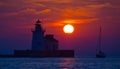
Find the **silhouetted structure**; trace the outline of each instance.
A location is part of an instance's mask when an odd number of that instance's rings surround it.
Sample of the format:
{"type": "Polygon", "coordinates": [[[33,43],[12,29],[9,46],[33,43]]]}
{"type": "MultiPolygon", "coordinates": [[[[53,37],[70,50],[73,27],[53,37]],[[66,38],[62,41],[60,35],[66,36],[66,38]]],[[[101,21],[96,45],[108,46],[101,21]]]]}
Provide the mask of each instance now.
{"type": "Polygon", "coordinates": [[[44,32],[45,32],[42,27],[41,25],[41,21],[38,20],[35,25],[35,30],[32,30],[33,35],[32,36],[32,50],[36,50],[34,51],[38,50],[39,51],[40,50],[41,51],[45,49],[44,44],[44,32]]]}
{"type": "Polygon", "coordinates": [[[58,50],[58,40],[55,39],[53,34],[49,34],[44,37],[44,32],[46,31],[42,28],[41,23],[42,22],[38,20],[35,25],[35,30],[32,31],[33,34],[32,39],[32,50],[37,51],[51,50],[58,50]]]}
{"type": "Polygon", "coordinates": [[[14,55],[0,55],[0,57],[40,57],[38,58],[43,57],[74,57],[74,50],[59,50],[58,47],[59,43],[58,40],[55,39],[53,34],[48,34],[44,36],[45,31],[42,27],[41,25],[41,21],[38,20],[35,25],[35,29],[33,30],[32,31],[33,35],[32,36],[32,49],[30,50],[14,50],[14,55]]]}
{"type": "Polygon", "coordinates": [[[48,36],[47,34],[44,38],[45,44],[45,50],[49,50],[54,51],[58,50],[58,39],[57,41],[54,37],[54,35],[50,34],[48,36]]]}
{"type": "Polygon", "coordinates": [[[97,50],[96,58],[105,58],[106,56],[104,52],[102,52],[101,47],[101,38],[102,34],[101,25],[100,27],[99,35],[98,44],[98,52],[97,50]]]}
{"type": "Polygon", "coordinates": [[[40,57],[38,58],[47,57],[74,57],[74,51],[72,50],[55,50],[57,51],[52,50],[40,51],[36,50],[38,51],[28,50],[15,50],[14,52],[14,56],[17,57],[40,57]]]}

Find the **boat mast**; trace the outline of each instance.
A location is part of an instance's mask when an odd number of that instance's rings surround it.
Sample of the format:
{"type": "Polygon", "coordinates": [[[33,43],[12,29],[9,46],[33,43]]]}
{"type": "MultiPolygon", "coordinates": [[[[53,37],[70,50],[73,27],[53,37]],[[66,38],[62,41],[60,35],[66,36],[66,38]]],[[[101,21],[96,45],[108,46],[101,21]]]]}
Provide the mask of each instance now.
{"type": "Polygon", "coordinates": [[[100,53],[101,49],[101,45],[102,41],[101,43],[102,31],[101,26],[100,24],[99,34],[98,45],[98,50],[100,53]]]}

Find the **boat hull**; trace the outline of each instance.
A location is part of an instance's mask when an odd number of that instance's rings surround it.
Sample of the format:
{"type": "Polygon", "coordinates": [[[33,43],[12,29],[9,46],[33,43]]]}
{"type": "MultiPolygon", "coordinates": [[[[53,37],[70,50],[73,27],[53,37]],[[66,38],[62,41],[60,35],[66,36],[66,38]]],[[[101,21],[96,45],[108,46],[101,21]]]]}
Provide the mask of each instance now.
{"type": "Polygon", "coordinates": [[[96,55],[96,58],[105,58],[107,56],[103,55],[96,55]]]}

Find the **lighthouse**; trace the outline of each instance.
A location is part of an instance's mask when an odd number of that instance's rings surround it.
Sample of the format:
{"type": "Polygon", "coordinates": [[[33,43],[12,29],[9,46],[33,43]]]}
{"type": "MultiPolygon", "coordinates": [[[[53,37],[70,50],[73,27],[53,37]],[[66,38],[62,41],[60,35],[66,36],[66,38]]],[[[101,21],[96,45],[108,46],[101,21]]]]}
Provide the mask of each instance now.
{"type": "Polygon", "coordinates": [[[43,29],[41,25],[42,23],[38,18],[38,21],[36,21],[35,28],[36,29],[32,30],[32,50],[37,51],[43,51],[45,49],[44,44],[44,33],[45,31],[43,29]]]}
{"type": "Polygon", "coordinates": [[[42,22],[39,20],[37,20],[35,24],[35,28],[36,29],[32,30],[32,46],[31,50],[14,50],[14,54],[12,55],[0,55],[0,57],[35,57],[39,58],[37,57],[41,58],[42,56],[42,58],[47,57],[74,57],[74,50],[59,50],[59,46],[58,48],[59,44],[59,41],[56,39],[55,39],[53,34],[48,34],[44,35],[45,31],[42,27],[42,22]]]}

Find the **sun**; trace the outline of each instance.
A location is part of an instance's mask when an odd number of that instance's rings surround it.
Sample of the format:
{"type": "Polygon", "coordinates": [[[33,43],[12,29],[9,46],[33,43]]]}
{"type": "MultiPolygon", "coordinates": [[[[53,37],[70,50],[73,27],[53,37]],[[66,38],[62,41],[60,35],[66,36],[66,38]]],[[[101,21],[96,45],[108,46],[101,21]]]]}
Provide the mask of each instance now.
{"type": "Polygon", "coordinates": [[[74,29],[74,27],[72,25],[68,24],[64,26],[63,29],[64,32],[69,34],[72,33],[73,33],[74,29]]]}

